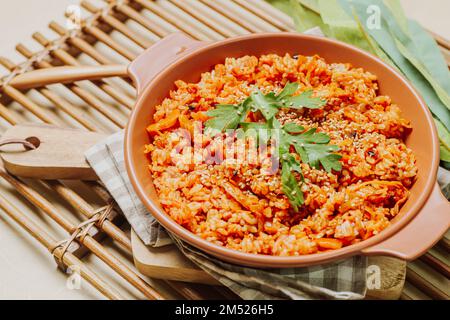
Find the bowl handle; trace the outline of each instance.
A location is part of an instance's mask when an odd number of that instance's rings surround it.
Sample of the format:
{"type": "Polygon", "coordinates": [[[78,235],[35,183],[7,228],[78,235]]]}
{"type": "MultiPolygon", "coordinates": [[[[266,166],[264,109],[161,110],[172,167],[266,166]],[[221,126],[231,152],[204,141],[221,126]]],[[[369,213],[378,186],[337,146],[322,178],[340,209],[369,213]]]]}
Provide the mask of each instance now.
{"type": "Polygon", "coordinates": [[[207,42],[197,41],[189,37],[182,33],[174,33],[165,37],[147,49],[140,55],[136,59],[132,61],[128,68],[128,73],[133,80],[136,86],[138,96],[150,81],[170,64],[184,55],[199,47],[205,46],[207,42]]]}
{"type": "Polygon", "coordinates": [[[450,203],[442,194],[437,182],[428,200],[425,204],[420,213],[406,226],[396,234],[384,241],[362,250],[362,254],[367,255],[384,255],[396,257],[408,261],[416,259],[423,254],[437,242],[443,236],[450,226],[450,203]]]}

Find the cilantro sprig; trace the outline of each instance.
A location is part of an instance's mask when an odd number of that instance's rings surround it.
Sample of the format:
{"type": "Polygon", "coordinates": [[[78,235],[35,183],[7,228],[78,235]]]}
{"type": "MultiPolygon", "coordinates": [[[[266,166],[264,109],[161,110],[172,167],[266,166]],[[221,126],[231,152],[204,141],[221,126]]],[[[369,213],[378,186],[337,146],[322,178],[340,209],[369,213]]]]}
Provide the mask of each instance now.
{"type": "MultiPolygon", "coordinates": [[[[275,137],[281,166],[281,176],[282,190],[296,212],[304,202],[304,197],[300,186],[303,181],[303,176],[300,161],[319,170],[321,165],[326,172],[341,171],[342,167],[340,161],[341,155],[334,153],[340,150],[338,146],[329,144],[330,138],[326,133],[317,133],[315,127],[306,131],[304,127],[294,123],[287,123],[283,125],[276,119],[276,115],[281,108],[287,108],[298,109],[303,108],[316,109],[324,106],[326,101],[312,96],[312,89],[294,96],[299,87],[298,83],[287,83],[283,90],[277,94],[273,92],[264,95],[258,88],[239,105],[217,105],[215,109],[208,111],[207,115],[211,117],[205,124],[206,128],[221,132],[228,129],[235,129],[240,127],[246,132],[257,132],[263,130],[265,143],[275,137]],[[267,122],[244,122],[250,112],[260,112],[267,122]],[[277,135],[269,134],[273,129],[277,131],[277,135]],[[298,182],[295,172],[299,175],[302,181],[298,182]],[[291,153],[292,146],[298,156],[291,153]]],[[[261,138],[261,133],[256,134],[261,138]]]]}

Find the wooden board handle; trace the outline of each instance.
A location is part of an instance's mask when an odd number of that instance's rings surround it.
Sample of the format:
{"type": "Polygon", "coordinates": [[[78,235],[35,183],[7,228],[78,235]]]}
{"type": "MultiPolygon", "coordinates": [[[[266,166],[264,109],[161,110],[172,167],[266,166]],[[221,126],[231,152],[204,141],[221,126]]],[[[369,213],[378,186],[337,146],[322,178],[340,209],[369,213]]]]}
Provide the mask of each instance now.
{"type": "Polygon", "coordinates": [[[44,86],[49,84],[60,83],[70,83],[83,80],[98,80],[107,77],[112,77],[116,76],[123,77],[128,77],[127,66],[123,65],[102,65],[100,66],[64,66],[34,70],[18,75],[11,80],[9,84],[10,85],[18,89],[27,89],[44,86]]]}
{"type": "Polygon", "coordinates": [[[103,134],[74,129],[63,129],[55,126],[35,124],[30,124],[26,125],[17,125],[10,128],[1,136],[1,141],[21,141],[25,140],[29,141],[32,136],[37,149],[26,149],[22,143],[4,145],[0,147],[0,154],[6,170],[14,175],[28,178],[47,179],[66,179],[89,180],[98,180],[97,176],[85,159],[84,153],[91,147],[108,136],[103,134]]]}

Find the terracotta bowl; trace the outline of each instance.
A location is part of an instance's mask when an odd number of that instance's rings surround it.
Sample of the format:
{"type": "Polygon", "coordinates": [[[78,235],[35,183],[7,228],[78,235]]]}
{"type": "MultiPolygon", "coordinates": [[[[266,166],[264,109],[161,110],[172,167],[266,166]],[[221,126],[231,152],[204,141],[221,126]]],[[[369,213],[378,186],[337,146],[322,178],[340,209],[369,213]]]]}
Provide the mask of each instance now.
{"type": "Polygon", "coordinates": [[[356,255],[386,255],[408,260],[414,259],[425,252],[440,239],[450,226],[450,204],[442,195],[436,181],[437,170],[439,161],[439,145],[436,130],[429,110],[414,88],[396,71],[377,58],[352,46],[336,41],[324,38],[293,33],[268,33],[248,35],[212,43],[206,43],[195,41],[181,34],[173,34],[162,40],[147,50],[130,65],[129,72],[138,87],[138,99],[126,129],[125,144],[125,156],[127,169],[132,185],[145,206],[168,231],[197,248],[220,259],[241,265],[257,267],[297,267],[325,263],[356,255]],[[214,65],[224,62],[224,58],[251,55],[259,56],[267,53],[286,54],[319,55],[329,62],[349,62],[356,67],[360,67],[375,74],[378,78],[381,94],[390,96],[394,102],[398,104],[407,118],[412,122],[413,130],[406,143],[415,153],[419,170],[417,180],[413,187],[409,198],[391,225],[380,233],[367,240],[337,250],[309,255],[282,257],[244,253],[213,244],[195,235],[178,224],[169,217],[159,203],[148,168],[148,160],[144,154],[144,145],[150,141],[145,129],[152,121],[156,105],[160,104],[174,87],[174,82],[179,79],[189,82],[197,82],[203,72],[210,71],[214,65]]]}

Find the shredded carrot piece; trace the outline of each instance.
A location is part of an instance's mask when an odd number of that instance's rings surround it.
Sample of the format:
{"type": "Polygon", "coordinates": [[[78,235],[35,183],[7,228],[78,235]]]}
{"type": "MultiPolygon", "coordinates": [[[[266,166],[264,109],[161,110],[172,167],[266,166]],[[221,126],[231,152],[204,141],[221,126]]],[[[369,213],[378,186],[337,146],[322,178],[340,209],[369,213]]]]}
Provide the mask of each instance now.
{"type": "Polygon", "coordinates": [[[194,120],[204,122],[208,120],[209,118],[206,114],[205,112],[199,111],[200,112],[191,113],[191,115],[194,120]]]}
{"type": "Polygon", "coordinates": [[[331,238],[317,238],[319,239],[315,239],[316,244],[320,247],[324,249],[338,249],[342,247],[343,245],[342,241],[337,239],[331,238]]]}
{"type": "Polygon", "coordinates": [[[192,136],[193,136],[194,128],[193,124],[186,115],[182,114],[181,114],[178,119],[180,124],[180,127],[186,130],[188,130],[191,135],[192,136]]]}
{"type": "Polygon", "coordinates": [[[354,191],[358,190],[363,187],[368,185],[381,186],[379,185],[390,186],[394,186],[401,187],[404,189],[405,189],[401,183],[402,182],[396,181],[389,181],[376,180],[372,180],[360,184],[355,188],[351,190],[354,191]]]}
{"type": "Polygon", "coordinates": [[[221,183],[221,186],[226,192],[229,195],[235,200],[240,203],[243,207],[249,210],[254,213],[261,213],[264,208],[259,202],[257,197],[255,196],[250,196],[243,193],[242,190],[228,182],[223,180],[221,183]]]}
{"type": "Polygon", "coordinates": [[[165,118],[157,122],[152,124],[147,127],[147,131],[151,134],[160,134],[160,131],[168,129],[172,127],[176,124],[178,119],[180,115],[180,111],[177,109],[175,109],[165,118]]]}

